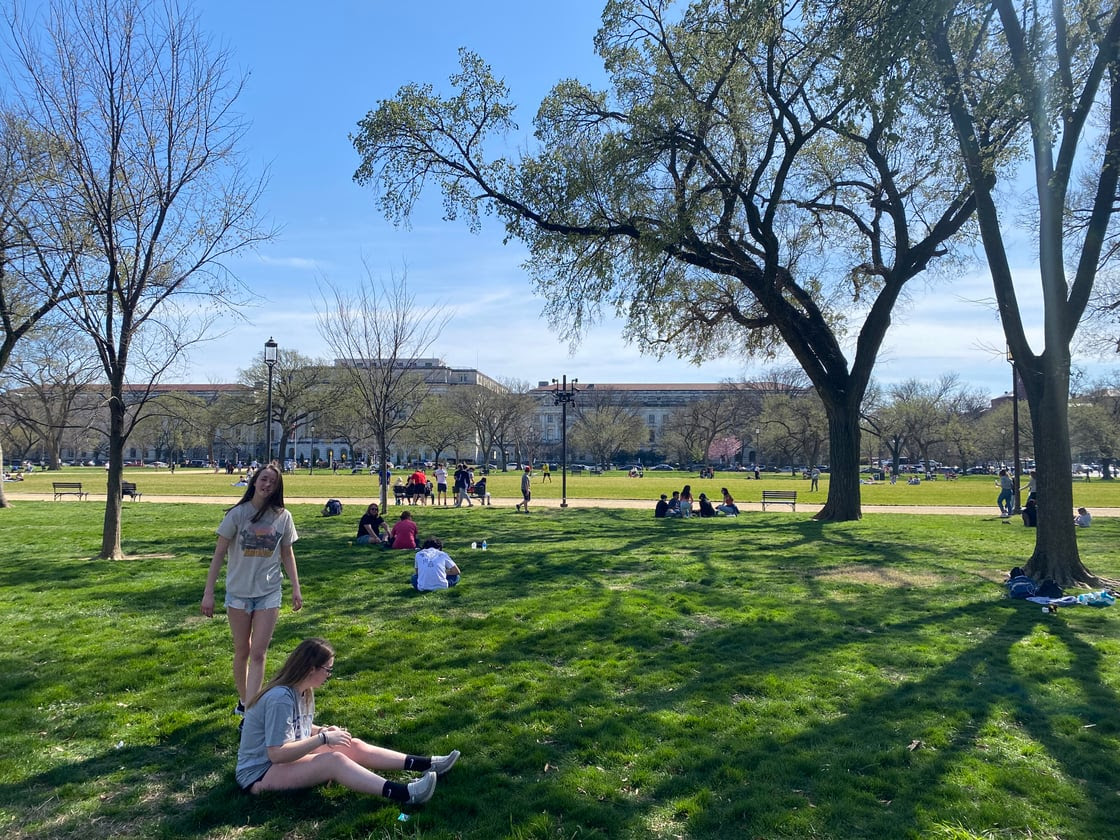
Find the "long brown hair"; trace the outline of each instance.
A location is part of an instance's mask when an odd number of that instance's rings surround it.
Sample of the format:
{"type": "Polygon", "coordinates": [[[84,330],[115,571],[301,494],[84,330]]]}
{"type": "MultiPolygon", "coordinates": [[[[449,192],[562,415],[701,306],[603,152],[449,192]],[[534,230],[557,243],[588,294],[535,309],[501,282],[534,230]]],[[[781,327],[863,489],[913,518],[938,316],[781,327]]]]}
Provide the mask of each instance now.
{"type": "Polygon", "coordinates": [[[326,666],[334,655],[334,650],[328,642],[320,638],[310,638],[301,642],[289,655],[275,676],[246,704],[246,708],[252,707],[267,691],[278,686],[286,686],[294,688],[316,669],[326,666]]]}
{"type": "Polygon", "coordinates": [[[234,507],[251,501],[255,493],[256,482],[263,471],[267,469],[272,470],[276,476],[276,484],[272,493],[265,503],[249,521],[256,522],[262,517],[266,510],[271,509],[284,510],[283,480],[281,471],[275,464],[270,462],[259,469],[250,477],[242,497],[234,507]]]}

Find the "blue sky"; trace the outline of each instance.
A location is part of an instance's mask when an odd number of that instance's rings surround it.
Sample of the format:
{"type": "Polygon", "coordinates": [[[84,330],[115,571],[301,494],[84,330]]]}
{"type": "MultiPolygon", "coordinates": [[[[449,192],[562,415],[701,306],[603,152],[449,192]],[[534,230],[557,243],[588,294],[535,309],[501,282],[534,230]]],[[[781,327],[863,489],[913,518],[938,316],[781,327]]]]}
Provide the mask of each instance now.
{"type": "MultiPolygon", "coordinates": [[[[226,381],[251,362],[268,337],[310,356],[330,356],[314,322],[319,279],[342,285],[363,275],[363,259],[379,277],[406,272],[410,289],[422,305],[442,305],[453,317],[432,351],[452,365],[476,367],[490,376],[536,382],[565,374],[585,382],[714,382],[726,377],[759,376],[763,368],[734,358],[712,359],[699,368],[674,359],[654,360],[625,345],[612,322],[591,330],[573,355],[541,316],[542,301],[534,298],[521,264],[526,253],[518,244],[502,245],[500,227],[492,222],[479,236],[440,218],[438,195],[430,195],[409,230],[396,229],[378,214],[372,193],[351,181],[359,160],[348,138],[358,120],[407,81],[430,82],[440,88],[457,66],[457,50],[463,45],[480,53],[507,82],[520,105],[517,120],[526,141],[537,104],[558,79],[574,76],[597,84],[604,76],[592,46],[604,0],[578,0],[562,5],[490,0],[471,2],[325,2],[317,5],[279,0],[270,4],[205,0],[196,5],[204,29],[231,50],[235,64],[250,75],[240,108],[252,123],[246,147],[250,163],[270,168],[269,186],[260,209],[281,230],[275,240],[229,264],[261,299],[229,335],[195,350],[187,380],[226,381]]],[[[914,280],[906,307],[899,309],[875,374],[882,383],[954,373],[992,395],[1009,390],[1010,372],[1002,356],[1003,339],[983,266],[978,266],[947,287],[944,281],[914,280]]]]}

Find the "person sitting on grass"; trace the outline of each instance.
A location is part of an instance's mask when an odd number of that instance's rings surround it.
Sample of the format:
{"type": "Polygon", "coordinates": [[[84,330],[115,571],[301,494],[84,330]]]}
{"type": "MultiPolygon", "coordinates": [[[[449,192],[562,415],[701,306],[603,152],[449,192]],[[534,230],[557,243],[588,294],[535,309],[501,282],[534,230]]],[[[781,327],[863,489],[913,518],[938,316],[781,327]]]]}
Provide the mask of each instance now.
{"type": "Polygon", "coordinates": [[[667,497],[665,494],[661,494],[660,498],[655,506],[654,515],[655,518],[665,518],[668,514],[669,506],[667,501],[667,497]]]}
{"type": "Polygon", "coordinates": [[[702,518],[712,518],[716,516],[716,511],[705,493],[701,493],[699,497],[699,516],[702,518]]]}
{"type": "Polygon", "coordinates": [[[389,548],[394,549],[408,549],[413,550],[417,548],[417,537],[418,527],[412,519],[411,511],[405,510],[400,515],[400,519],[392,528],[389,533],[389,548]]]}
{"type": "Polygon", "coordinates": [[[721,488],[722,502],[716,509],[726,515],[735,516],[739,515],[739,510],[736,505],[733,498],[726,487],[721,488]]]}
{"type": "Polygon", "coordinates": [[[1023,523],[1025,527],[1037,528],[1037,504],[1036,499],[1029,497],[1021,512],[1023,523]]]}
{"type": "Polygon", "coordinates": [[[455,586],[460,580],[461,572],[458,566],[443,550],[443,545],[441,539],[431,538],[425,541],[422,549],[416,553],[414,572],[411,577],[411,583],[414,589],[421,592],[440,590],[455,586]]]}
{"type": "Polygon", "coordinates": [[[1091,515],[1084,506],[1077,509],[1077,514],[1074,518],[1074,522],[1077,527],[1082,528],[1090,527],[1092,520],[1091,515]]]}
{"type": "Polygon", "coordinates": [[[384,546],[388,544],[389,538],[389,531],[385,523],[384,518],[380,516],[378,503],[371,503],[366,512],[360,519],[356,541],[357,545],[364,545],[375,544],[384,546]]]}
{"type": "Polygon", "coordinates": [[[323,639],[314,638],[303,640],[289,656],[275,677],[247,703],[235,774],[239,786],[247,793],[258,794],[266,791],[304,789],[332,781],[357,792],[379,795],[402,804],[420,804],[432,798],[439,776],[450,770],[460,755],[457,749],[444,756],[423,756],[406,754],[364,742],[338,726],[314,724],[314,691],[332,675],[335,659],[333,648],[323,639]],[[422,772],[421,778],[407,783],[390,781],[377,774],[376,770],[422,772]]]}
{"type": "Polygon", "coordinates": [[[679,517],[682,515],[681,511],[680,492],[676,490],[672,491],[672,496],[668,503],[667,515],[670,517],[679,517]]]}

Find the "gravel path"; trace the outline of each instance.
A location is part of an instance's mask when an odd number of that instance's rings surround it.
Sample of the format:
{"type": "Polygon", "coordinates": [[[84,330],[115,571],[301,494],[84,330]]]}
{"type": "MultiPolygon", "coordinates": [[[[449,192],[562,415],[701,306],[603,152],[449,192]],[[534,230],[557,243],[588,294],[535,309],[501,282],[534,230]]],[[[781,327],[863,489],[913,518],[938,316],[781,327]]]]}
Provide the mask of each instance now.
{"type": "MultiPolygon", "coordinates": [[[[887,513],[986,516],[994,520],[1000,517],[991,507],[959,506],[865,505],[861,506],[864,513],[887,513]]],[[[648,509],[652,513],[655,500],[569,498],[568,508],[648,509]]],[[[225,497],[172,495],[158,496],[145,494],[139,502],[126,501],[127,504],[154,502],[161,503],[192,503],[233,505],[240,496],[225,497]]],[[[50,501],[53,497],[52,493],[28,493],[6,492],[6,497],[12,501],[50,501]]],[[[368,497],[340,497],[340,501],[347,507],[361,507],[377,499],[368,497]]],[[[520,497],[493,497],[492,507],[513,509],[520,497]]],[[[286,497],[286,503],[293,505],[323,505],[322,498],[286,497]]],[[[560,499],[534,499],[531,504],[533,509],[547,508],[560,509],[560,499]]],[[[798,502],[797,514],[815,514],[821,509],[822,503],[798,502]]],[[[1093,508],[1093,517],[1120,517],[1120,508],[1093,508]]],[[[762,511],[761,502],[737,503],[742,511],[762,511]]],[[[772,505],[768,512],[790,511],[789,505],[772,505]]],[[[101,502],[105,500],[104,494],[91,494],[86,501],[101,502]]],[[[390,515],[398,506],[390,502],[385,512],[390,515]]],[[[413,507],[422,510],[437,507],[418,505],[413,507]]],[[[78,501],[75,499],[66,499],[62,501],[78,501]]]]}

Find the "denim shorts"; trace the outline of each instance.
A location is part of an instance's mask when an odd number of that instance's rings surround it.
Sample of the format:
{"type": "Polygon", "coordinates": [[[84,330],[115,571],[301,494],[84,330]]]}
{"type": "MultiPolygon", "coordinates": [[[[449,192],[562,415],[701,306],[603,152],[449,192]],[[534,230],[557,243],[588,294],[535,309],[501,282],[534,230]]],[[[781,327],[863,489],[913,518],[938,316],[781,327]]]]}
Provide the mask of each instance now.
{"type": "Polygon", "coordinates": [[[231,596],[227,591],[224,606],[228,609],[232,608],[251,613],[266,609],[278,609],[282,602],[282,590],[278,588],[275,592],[255,598],[240,598],[231,596]]]}

